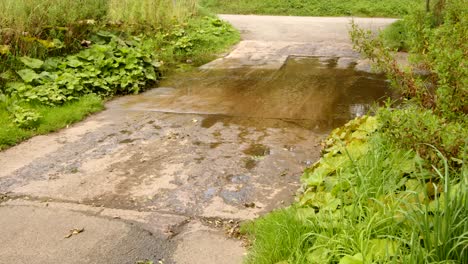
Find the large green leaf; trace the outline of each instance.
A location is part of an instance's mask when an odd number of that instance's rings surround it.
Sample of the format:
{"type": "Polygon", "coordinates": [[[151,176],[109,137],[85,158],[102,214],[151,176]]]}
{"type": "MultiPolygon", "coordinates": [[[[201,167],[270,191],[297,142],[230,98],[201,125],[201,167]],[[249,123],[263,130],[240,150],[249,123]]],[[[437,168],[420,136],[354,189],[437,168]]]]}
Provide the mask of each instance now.
{"type": "Polygon", "coordinates": [[[361,253],[359,253],[353,256],[347,255],[340,259],[340,260],[339,264],[363,264],[363,257],[361,253]]]}
{"type": "Polygon", "coordinates": [[[399,243],[393,240],[387,239],[372,239],[368,241],[368,252],[369,250],[368,257],[370,259],[377,260],[384,259],[388,256],[394,256],[398,253],[399,243]]]}
{"type": "Polygon", "coordinates": [[[30,69],[25,69],[17,71],[18,74],[25,83],[30,83],[35,80],[40,78],[40,75],[39,75],[34,71],[30,69]]]}
{"type": "Polygon", "coordinates": [[[329,249],[325,248],[319,248],[314,250],[307,255],[307,263],[314,264],[318,264],[329,263],[329,259],[331,254],[331,252],[329,249]]]}
{"type": "Polygon", "coordinates": [[[20,57],[19,60],[28,67],[33,69],[37,69],[41,68],[44,62],[42,60],[26,57],[20,57]]]}
{"type": "Polygon", "coordinates": [[[61,59],[57,58],[49,58],[45,60],[42,66],[43,69],[50,72],[51,71],[55,71],[58,67],[61,62],[61,59]]]}
{"type": "Polygon", "coordinates": [[[341,200],[333,196],[331,193],[327,192],[316,192],[310,191],[305,193],[304,193],[300,199],[300,205],[303,206],[308,206],[316,208],[319,208],[320,210],[331,211],[335,211],[341,203],[341,200]]]}
{"type": "Polygon", "coordinates": [[[0,55],[5,55],[10,53],[10,46],[8,45],[0,45],[0,55]]]}
{"type": "Polygon", "coordinates": [[[73,68],[75,68],[79,67],[83,65],[83,61],[82,63],[77,57],[73,56],[69,56],[68,58],[67,65],[73,68]]]}

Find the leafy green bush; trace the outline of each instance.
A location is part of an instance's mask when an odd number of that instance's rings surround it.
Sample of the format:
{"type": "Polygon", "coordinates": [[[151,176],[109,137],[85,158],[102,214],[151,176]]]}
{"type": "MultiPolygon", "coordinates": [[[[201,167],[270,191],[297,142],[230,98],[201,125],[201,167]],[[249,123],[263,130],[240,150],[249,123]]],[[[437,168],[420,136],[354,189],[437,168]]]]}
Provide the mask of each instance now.
{"type": "Polygon", "coordinates": [[[415,151],[430,164],[440,167],[443,161],[438,154],[439,150],[448,159],[452,169],[460,168],[468,159],[468,140],[466,136],[468,133],[467,129],[468,125],[467,121],[451,122],[434,114],[431,110],[420,109],[414,106],[407,106],[401,109],[392,109],[382,108],[379,112],[378,116],[379,120],[382,124],[382,130],[388,140],[400,148],[405,149],[411,149],[415,151]]]}
{"type": "Polygon", "coordinates": [[[22,102],[37,103],[52,105],[59,105],[67,101],[73,100],[83,95],[93,93],[105,96],[120,94],[137,93],[146,86],[157,81],[159,63],[149,52],[144,50],[140,43],[141,39],[136,38],[126,41],[107,34],[100,34],[112,39],[106,44],[97,44],[74,55],[70,55],[65,58],[50,58],[44,61],[24,57],[20,59],[28,68],[16,71],[22,82],[13,82],[7,83],[6,93],[22,102]]]}
{"type": "Polygon", "coordinates": [[[371,34],[355,27],[351,34],[356,49],[374,61],[378,67],[385,71],[398,89],[406,96],[417,102],[423,107],[433,109],[439,115],[450,120],[461,120],[466,119],[468,112],[468,107],[466,103],[468,92],[468,56],[466,52],[468,45],[466,39],[468,32],[468,7],[465,0],[455,0],[453,1],[437,1],[431,12],[416,11],[390,27],[381,34],[383,40],[371,38],[371,34]],[[402,42],[412,54],[413,63],[408,71],[402,70],[390,51],[396,47],[402,42]],[[415,75],[413,69],[424,69],[429,73],[429,77],[415,75]],[[405,34],[396,34],[397,31],[405,34]]]}
{"type": "Polygon", "coordinates": [[[172,46],[175,52],[179,54],[184,54],[189,56],[204,47],[206,48],[211,46],[210,43],[216,42],[220,37],[229,35],[236,31],[227,23],[217,18],[205,17],[198,21],[189,21],[195,23],[188,23],[176,25],[170,32],[164,35],[165,40],[172,46]]]}
{"type": "Polygon", "coordinates": [[[398,20],[390,25],[390,26],[384,29],[380,34],[383,40],[385,46],[393,50],[401,51],[405,51],[408,50],[408,45],[407,43],[408,39],[406,25],[404,20],[398,20]]]}
{"type": "Polygon", "coordinates": [[[152,40],[155,51],[164,63],[164,68],[184,67],[188,65],[188,67],[198,66],[208,62],[215,58],[217,53],[224,51],[226,47],[234,44],[239,41],[240,37],[239,33],[229,24],[217,18],[207,16],[202,18],[191,19],[184,23],[176,24],[169,30],[156,35],[152,40]]]}
{"type": "Polygon", "coordinates": [[[323,157],[312,167],[305,171],[302,179],[303,187],[297,203],[290,208],[270,214],[247,226],[246,232],[255,236],[248,258],[248,263],[343,263],[464,263],[468,261],[468,252],[466,245],[468,234],[468,197],[466,191],[468,187],[468,170],[464,169],[458,172],[450,172],[447,162],[442,165],[444,169],[427,170],[421,167],[422,161],[414,151],[402,149],[387,140],[377,119],[372,117],[364,117],[350,122],[344,127],[334,130],[325,142],[323,157]]]}

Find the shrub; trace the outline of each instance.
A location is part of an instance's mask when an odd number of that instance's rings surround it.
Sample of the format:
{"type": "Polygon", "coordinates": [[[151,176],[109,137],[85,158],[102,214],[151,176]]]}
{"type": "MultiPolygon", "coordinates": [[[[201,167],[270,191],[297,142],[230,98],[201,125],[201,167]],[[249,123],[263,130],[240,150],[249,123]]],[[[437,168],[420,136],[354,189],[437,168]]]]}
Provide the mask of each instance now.
{"type": "Polygon", "coordinates": [[[90,48],[64,58],[50,58],[44,61],[24,57],[20,60],[28,67],[16,72],[23,81],[7,83],[6,91],[11,96],[22,102],[35,103],[50,105],[60,105],[67,101],[73,100],[83,95],[93,93],[105,96],[120,94],[137,93],[148,84],[156,82],[158,78],[159,62],[153,57],[151,52],[145,51],[139,38],[134,38],[127,41],[105,33],[100,34],[105,38],[111,38],[106,44],[95,44],[90,48]]]}
{"type": "Polygon", "coordinates": [[[466,190],[468,186],[468,176],[466,168],[458,172],[448,170],[448,164],[441,154],[437,152],[442,163],[441,167],[434,166],[434,170],[428,170],[421,166],[421,160],[414,151],[402,149],[387,140],[375,118],[364,117],[350,122],[344,127],[334,130],[326,141],[323,158],[303,174],[303,188],[296,204],[289,208],[272,213],[247,226],[246,231],[256,236],[246,263],[321,263],[464,263],[468,261],[468,250],[466,246],[468,235],[468,199],[466,190]]]}
{"type": "Polygon", "coordinates": [[[408,41],[407,30],[406,25],[404,20],[398,20],[383,30],[380,34],[383,40],[384,45],[389,48],[393,50],[400,51],[404,51],[408,50],[408,46],[407,41],[408,41]]]}
{"type": "Polygon", "coordinates": [[[460,169],[464,162],[468,161],[468,141],[466,137],[468,124],[467,121],[451,122],[434,114],[432,110],[420,109],[414,106],[407,106],[400,109],[395,109],[381,108],[378,114],[378,118],[382,125],[382,130],[385,136],[394,144],[400,148],[405,149],[413,149],[424,159],[430,164],[440,167],[443,161],[438,154],[439,150],[445,158],[447,157],[451,168],[460,169]]]}
{"type": "MultiPolygon", "coordinates": [[[[417,54],[417,63],[406,70],[402,68],[394,58],[391,49],[384,44],[381,39],[373,38],[371,33],[360,29],[354,25],[351,34],[356,49],[373,60],[380,69],[384,70],[393,82],[394,86],[400,90],[403,96],[416,102],[423,107],[434,110],[434,113],[450,120],[464,120],[468,113],[466,102],[468,94],[468,60],[466,36],[468,32],[468,7],[462,4],[464,0],[447,1],[441,16],[433,13],[428,14],[417,12],[407,18],[402,22],[406,29],[407,43],[411,51],[417,54]],[[421,68],[429,72],[428,77],[414,74],[414,68],[421,68]]],[[[393,28],[382,36],[390,38],[393,28]]]]}

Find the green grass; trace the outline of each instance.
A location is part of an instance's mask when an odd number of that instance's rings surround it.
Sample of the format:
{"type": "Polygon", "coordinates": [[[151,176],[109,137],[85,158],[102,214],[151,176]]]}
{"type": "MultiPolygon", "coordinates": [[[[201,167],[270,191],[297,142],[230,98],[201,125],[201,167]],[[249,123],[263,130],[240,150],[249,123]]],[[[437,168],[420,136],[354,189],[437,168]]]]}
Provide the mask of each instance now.
{"type": "Polygon", "coordinates": [[[0,103],[0,150],[1,150],[14,145],[35,135],[45,134],[56,131],[62,128],[81,120],[90,114],[101,110],[104,108],[102,99],[94,95],[86,95],[75,101],[67,103],[61,106],[51,107],[40,105],[32,105],[30,107],[38,112],[41,117],[36,126],[29,128],[20,128],[13,123],[4,103],[0,103]]]}
{"type": "Polygon", "coordinates": [[[299,199],[298,203],[289,208],[276,211],[243,226],[242,230],[252,238],[253,243],[245,263],[309,263],[313,264],[344,263],[468,263],[468,196],[466,190],[468,186],[468,170],[463,170],[455,175],[449,171],[448,164],[440,170],[427,170],[417,165],[422,161],[415,157],[415,152],[402,150],[388,143],[380,133],[375,133],[368,140],[368,150],[359,156],[352,148],[360,148],[359,144],[349,144],[347,159],[329,157],[327,162],[321,164],[315,171],[321,171],[320,166],[326,168],[331,165],[336,165],[337,169],[325,178],[322,184],[316,186],[306,185],[305,192],[299,199]],[[340,161],[339,165],[333,163],[340,161]]]}
{"type": "Polygon", "coordinates": [[[244,223],[241,227],[241,232],[251,235],[255,239],[253,246],[250,250],[246,259],[246,263],[265,264],[278,263],[287,259],[294,254],[294,252],[301,248],[303,235],[312,231],[313,227],[304,224],[297,216],[297,209],[293,208],[284,209],[272,212],[267,216],[251,222],[244,223]]]}
{"type": "Polygon", "coordinates": [[[409,47],[407,42],[408,36],[406,25],[403,20],[398,20],[383,30],[380,34],[385,46],[393,50],[402,51],[408,51],[409,47]]]}
{"type": "Polygon", "coordinates": [[[411,11],[415,9],[424,9],[424,0],[232,0],[228,1],[224,0],[201,0],[202,6],[215,13],[231,14],[249,14],[272,15],[314,16],[351,16],[374,17],[400,17],[406,15],[411,11]]]}
{"type": "Polygon", "coordinates": [[[224,23],[220,26],[213,27],[213,23],[217,24],[219,20],[212,17],[206,17],[202,18],[194,18],[189,20],[173,30],[169,35],[177,35],[182,33],[183,37],[176,37],[176,41],[171,38],[164,40],[163,35],[159,35],[155,38],[152,41],[158,55],[164,63],[163,69],[170,72],[176,70],[185,70],[202,65],[216,58],[218,54],[226,51],[230,47],[240,41],[240,33],[227,23],[224,23]],[[183,48],[187,45],[187,48],[183,48]]]}
{"type": "Polygon", "coordinates": [[[137,35],[143,32],[151,34],[170,29],[173,25],[184,22],[190,18],[196,17],[198,12],[198,0],[83,0],[79,1],[65,0],[0,0],[0,72],[13,68],[18,67],[16,56],[28,56],[41,59],[75,52],[82,48],[80,43],[84,40],[89,40],[94,33],[101,30],[127,32],[137,35]]]}
{"type": "Polygon", "coordinates": [[[33,35],[39,34],[45,27],[64,26],[85,19],[100,19],[106,17],[107,3],[108,0],[82,0],[78,1],[70,0],[43,0],[39,1],[35,0],[0,0],[0,28],[5,29],[7,28],[16,31],[23,31],[33,35]]]}
{"type": "Polygon", "coordinates": [[[67,0],[45,0],[41,1],[33,0],[0,0],[0,72],[15,65],[14,56],[19,55],[26,55],[40,58],[44,58],[50,55],[50,53],[55,54],[75,51],[80,48],[80,41],[87,38],[95,23],[101,21],[105,21],[107,12],[107,0],[83,0],[79,1],[67,0]],[[86,20],[92,20],[92,23],[85,23],[86,20]]]}
{"type": "Polygon", "coordinates": [[[116,0],[108,0],[108,19],[113,22],[122,22],[128,25],[141,25],[150,26],[154,28],[161,28],[168,27],[175,22],[182,22],[197,14],[198,10],[198,0],[116,0]]]}

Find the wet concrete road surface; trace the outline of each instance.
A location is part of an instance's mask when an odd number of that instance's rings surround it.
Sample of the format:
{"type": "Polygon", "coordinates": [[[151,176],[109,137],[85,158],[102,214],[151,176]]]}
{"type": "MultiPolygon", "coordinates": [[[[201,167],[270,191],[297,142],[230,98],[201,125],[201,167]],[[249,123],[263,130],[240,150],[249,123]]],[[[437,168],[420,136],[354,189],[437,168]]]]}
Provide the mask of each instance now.
{"type": "MultiPolygon", "coordinates": [[[[237,222],[252,219],[272,210],[290,204],[299,185],[299,178],[303,169],[318,159],[320,140],[333,128],[356,116],[364,114],[371,104],[389,95],[383,76],[359,71],[363,64],[350,48],[349,40],[341,34],[349,20],[339,18],[333,24],[326,18],[284,18],[245,16],[222,16],[244,31],[244,40],[230,54],[195,71],[171,77],[156,88],[137,96],[122,97],[109,102],[106,110],[57,133],[36,137],[0,154],[0,263],[134,263],[145,259],[165,263],[241,263],[245,251],[240,240],[235,239],[237,222]],[[304,37],[304,27],[312,23],[321,29],[315,38],[304,37]],[[278,24],[292,23],[287,40],[280,28],[270,23],[276,19],[278,24]],[[326,54],[315,49],[327,40],[326,54]]],[[[384,26],[392,20],[361,20],[366,25],[384,26]]]]}

